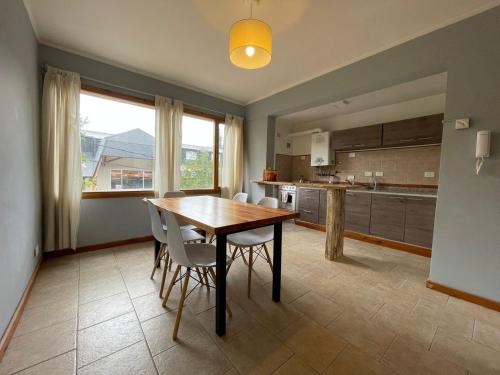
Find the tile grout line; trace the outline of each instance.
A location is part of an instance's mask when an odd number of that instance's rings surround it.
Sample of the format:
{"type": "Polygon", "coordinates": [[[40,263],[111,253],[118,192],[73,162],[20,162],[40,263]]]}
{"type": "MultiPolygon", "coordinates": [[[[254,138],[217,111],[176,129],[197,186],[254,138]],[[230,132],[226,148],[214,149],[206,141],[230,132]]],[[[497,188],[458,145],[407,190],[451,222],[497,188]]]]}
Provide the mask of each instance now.
{"type": "Polygon", "coordinates": [[[49,358],[43,360],[37,363],[21,369],[17,370],[14,372],[7,374],[9,375],[13,375],[18,374],[24,371],[32,368],[39,365],[47,362],[51,360],[64,355],[73,351],[77,352],[76,351],[76,347],[75,349],[71,349],[67,351],[56,355],[49,358]]]}
{"type": "MultiPolygon", "coordinates": [[[[120,267],[117,267],[119,271],[121,277],[126,289],[128,295],[136,318],[143,337],[143,340],[150,356],[150,359],[152,362],[157,374],[159,375],[159,371],[157,367],[155,362],[145,335],[143,328],[136,310],[127,285],[121,269],[120,267]]],[[[113,251],[113,257],[114,255],[116,261],[116,256],[114,252],[113,251]]]]}

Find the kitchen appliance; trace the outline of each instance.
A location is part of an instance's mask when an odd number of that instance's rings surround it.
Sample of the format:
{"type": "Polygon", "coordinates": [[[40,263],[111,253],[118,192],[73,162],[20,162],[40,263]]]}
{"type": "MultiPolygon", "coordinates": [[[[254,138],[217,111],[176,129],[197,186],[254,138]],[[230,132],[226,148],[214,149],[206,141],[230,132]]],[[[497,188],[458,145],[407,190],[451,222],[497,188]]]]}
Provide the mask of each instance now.
{"type": "Polygon", "coordinates": [[[279,187],[278,191],[279,195],[278,197],[279,203],[279,207],[291,211],[295,211],[296,209],[296,186],[290,185],[283,185],[279,187]]]}

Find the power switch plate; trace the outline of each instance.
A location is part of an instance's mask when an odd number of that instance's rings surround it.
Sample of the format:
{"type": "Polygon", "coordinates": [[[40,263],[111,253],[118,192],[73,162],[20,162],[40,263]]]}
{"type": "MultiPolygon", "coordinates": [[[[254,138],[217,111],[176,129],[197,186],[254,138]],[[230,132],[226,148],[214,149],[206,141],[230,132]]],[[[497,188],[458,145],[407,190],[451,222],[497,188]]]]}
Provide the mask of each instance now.
{"type": "Polygon", "coordinates": [[[370,177],[374,174],[370,171],[365,171],[364,174],[365,177],[370,177]]]}
{"type": "Polygon", "coordinates": [[[36,244],[34,248],[34,257],[38,257],[38,256],[40,252],[40,248],[38,244],[36,244]]]}
{"type": "Polygon", "coordinates": [[[384,175],[383,171],[377,171],[376,173],[375,171],[375,176],[380,177],[382,177],[384,175]]]}
{"type": "Polygon", "coordinates": [[[355,158],[356,157],[356,153],[354,152],[350,152],[348,155],[349,158],[355,158]]]}
{"type": "Polygon", "coordinates": [[[435,176],[435,172],[431,171],[426,171],[428,172],[424,172],[424,177],[427,178],[434,178],[435,176]]]}

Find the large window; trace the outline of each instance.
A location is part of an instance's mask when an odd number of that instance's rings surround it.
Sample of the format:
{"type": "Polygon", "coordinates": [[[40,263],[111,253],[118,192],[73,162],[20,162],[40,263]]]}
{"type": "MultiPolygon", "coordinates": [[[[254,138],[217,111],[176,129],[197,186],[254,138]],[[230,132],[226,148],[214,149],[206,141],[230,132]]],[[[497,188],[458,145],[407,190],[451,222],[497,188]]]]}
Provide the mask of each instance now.
{"type": "Polygon", "coordinates": [[[153,185],[155,121],[155,112],[153,107],[126,101],[82,91],[80,98],[80,126],[81,136],[83,191],[151,190],[153,185]]]}
{"type": "MultiPolygon", "coordinates": [[[[114,195],[119,194],[134,194],[133,191],[152,191],[154,178],[155,132],[155,117],[154,102],[125,96],[93,88],[83,88],[80,97],[80,121],[82,160],[82,189],[85,197],[114,195]]],[[[181,189],[194,192],[214,192],[219,190],[224,132],[223,118],[185,110],[182,127],[181,189]]]]}

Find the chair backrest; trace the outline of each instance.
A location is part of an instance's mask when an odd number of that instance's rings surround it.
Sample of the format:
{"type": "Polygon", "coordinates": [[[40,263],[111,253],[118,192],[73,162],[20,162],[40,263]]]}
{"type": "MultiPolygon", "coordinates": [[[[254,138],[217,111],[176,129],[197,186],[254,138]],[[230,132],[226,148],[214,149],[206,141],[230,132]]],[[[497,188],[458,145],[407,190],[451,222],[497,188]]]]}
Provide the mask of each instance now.
{"type": "Polygon", "coordinates": [[[147,203],[151,224],[151,228],[154,238],[158,241],[162,243],[167,243],[167,236],[162,224],[160,217],[160,213],[158,211],[157,207],[148,199],[147,203]]]}
{"type": "Polygon", "coordinates": [[[233,200],[236,201],[240,202],[245,203],[247,202],[248,194],[246,193],[241,192],[237,193],[233,196],[233,200]]]}
{"type": "Polygon", "coordinates": [[[191,267],[193,264],[189,259],[185,251],[184,242],[179,224],[175,216],[172,212],[165,210],[164,215],[167,225],[168,229],[167,233],[169,254],[173,260],[180,265],[187,267],[191,267]]]}
{"type": "Polygon", "coordinates": [[[166,198],[184,197],[186,196],[186,193],[182,191],[172,191],[168,192],[165,192],[163,197],[166,198]]]}
{"type": "Polygon", "coordinates": [[[261,205],[270,208],[278,208],[279,204],[278,199],[273,197],[263,197],[258,203],[258,205],[261,205]]]}

